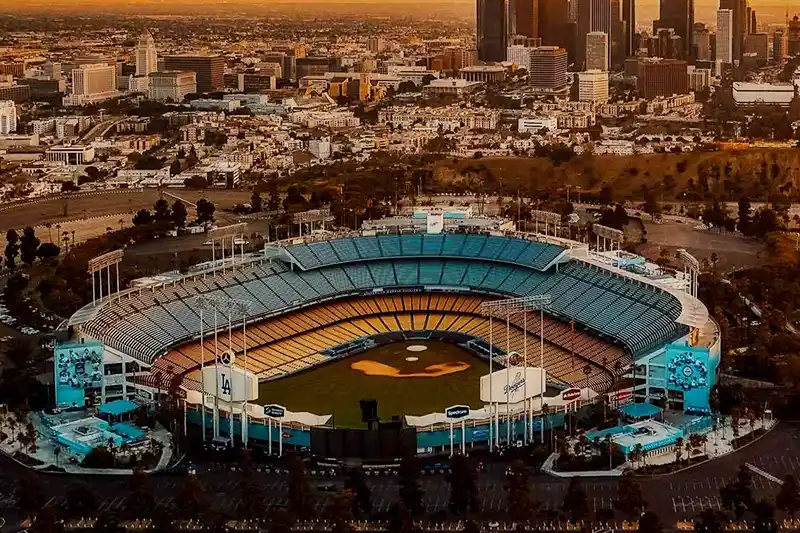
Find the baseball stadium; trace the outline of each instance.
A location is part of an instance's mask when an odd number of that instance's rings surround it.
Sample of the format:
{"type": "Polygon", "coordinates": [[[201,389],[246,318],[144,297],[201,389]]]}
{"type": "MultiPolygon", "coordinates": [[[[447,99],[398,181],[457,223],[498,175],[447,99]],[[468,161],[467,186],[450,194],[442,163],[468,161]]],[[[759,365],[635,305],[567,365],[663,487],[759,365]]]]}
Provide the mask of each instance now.
{"type": "Polygon", "coordinates": [[[619,403],[664,398],[669,408],[691,414],[707,413],[719,355],[719,330],[696,295],[696,270],[668,273],[628,252],[574,241],[542,233],[515,231],[503,220],[449,220],[446,215],[428,214],[427,224],[404,227],[380,224],[358,232],[323,232],[270,243],[256,253],[237,253],[231,236],[222,236],[214,258],[183,273],[171,272],[111,290],[111,270],[99,275],[100,297],[71,316],[68,343],[101,343],[106,369],[100,389],[104,403],[118,399],[152,399],[177,387],[189,425],[201,426],[209,440],[307,448],[337,453],[315,443],[324,432],[364,430],[384,425],[411,430],[412,447],[422,454],[451,447],[532,439],[544,426],[562,424],[565,413],[600,398],[619,403]]]}

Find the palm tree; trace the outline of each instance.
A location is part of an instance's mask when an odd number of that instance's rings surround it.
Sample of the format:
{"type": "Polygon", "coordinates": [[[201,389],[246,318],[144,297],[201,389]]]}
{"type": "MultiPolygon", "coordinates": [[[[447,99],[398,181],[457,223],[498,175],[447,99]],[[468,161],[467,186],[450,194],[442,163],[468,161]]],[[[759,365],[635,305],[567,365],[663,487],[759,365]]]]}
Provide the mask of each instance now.
{"type": "Polygon", "coordinates": [[[59,457],[61,453],[62,448],[60,446],[56,446],[53,451],[56,461],[56,466],[58,469],[59,465],[59,457]]]}
{"type": "Polygon", "coordinates": [[[121,217],[118,221],[119,227],[120,225],[120,230],[122,230],[124,226],[124,221],[121,217]]]}
{"type": "Polygon", "coordinates": [[[48,222],[44,224],[46,225],[45,226],[48,230],[48,238],[50,243],[52,243],[52,223],[48,222]]]}

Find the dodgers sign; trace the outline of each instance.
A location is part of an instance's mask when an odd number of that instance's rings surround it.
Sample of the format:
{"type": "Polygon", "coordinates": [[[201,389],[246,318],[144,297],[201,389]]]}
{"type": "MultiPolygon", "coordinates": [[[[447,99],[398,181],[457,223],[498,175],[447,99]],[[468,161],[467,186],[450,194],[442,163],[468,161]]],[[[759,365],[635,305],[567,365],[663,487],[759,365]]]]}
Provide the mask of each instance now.
{"type": "Polygon", "coordinates": [[[449,419],[460,419],[465,417],[469,415],[470,411],[470,407],[463,405],[457,405],[446,408],[445,412],[445,416],[449,419]]]}
{"type": "Polygon", "coordinates": [[[482,402],[503,403],[516,403],[540,395],[546,382],[546,372],[542,369],[535,367],[524,368],[511,366],[481,377],[480,382],[480,398],[482,402]]]}

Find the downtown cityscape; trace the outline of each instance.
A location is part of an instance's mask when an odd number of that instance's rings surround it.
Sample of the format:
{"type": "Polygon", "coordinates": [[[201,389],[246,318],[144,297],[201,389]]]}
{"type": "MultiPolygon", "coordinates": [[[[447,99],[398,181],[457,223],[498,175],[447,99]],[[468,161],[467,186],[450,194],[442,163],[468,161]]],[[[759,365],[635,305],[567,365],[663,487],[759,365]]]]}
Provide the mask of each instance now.
{"type": "Polygon", "coordinates": [[[759,0],[369,0],[183,1],[5,0],[0,18],[0,532],[154,531],[374,532],[775,532],[800,530],[800,144],[800,2],[759,0]]]}

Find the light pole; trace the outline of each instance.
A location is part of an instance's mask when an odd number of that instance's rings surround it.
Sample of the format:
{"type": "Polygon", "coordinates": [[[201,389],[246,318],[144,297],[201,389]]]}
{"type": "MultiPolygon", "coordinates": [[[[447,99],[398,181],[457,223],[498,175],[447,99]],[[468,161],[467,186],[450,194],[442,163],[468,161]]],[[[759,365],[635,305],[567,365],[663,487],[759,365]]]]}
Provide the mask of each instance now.
{"type": "MultiPolygon", "coordinates": [[[[524,338],[527,339],[527,312],[540,310],[540,375],[541,379],[540,388],[540,412],[544,403],[544,393],[546,385],[546,374],[544,368],[543,311],[552,303],[552,297],[548,294],[499,300],[492,300],[481,304],[481,312],[484,316],[488,316],[490,321],[489,340],[490,368],[489,390],[490,406],[490,452],[492,448],[492,419],[491,406],[494,400],[492,388],[493,330],[493,318],[505,318],[507,331],[507,351],[510,351],[510,320],[513,315],[523,313],[523,320],[524,338]]],[[[509,388],[508,375],[509,357],[506,353],[506,371],[507,375],[506,396],[507,437],[510,442],[510,410],[511,392],[509,388]]],[[[523,408],[528,399],[526,382],[527,378],[527,343],[525,339],[523,351],[525,379],[523,381],[523,408]]],[[[495,409],[495,439],[499,446],[499,409],[495,409]]],[[[531,430],[531,441],[533,424],[531,403],[531,418],[529,426],[531,430]]],[[[542,441],[544,435],[542,422],[542,441]]]]}

